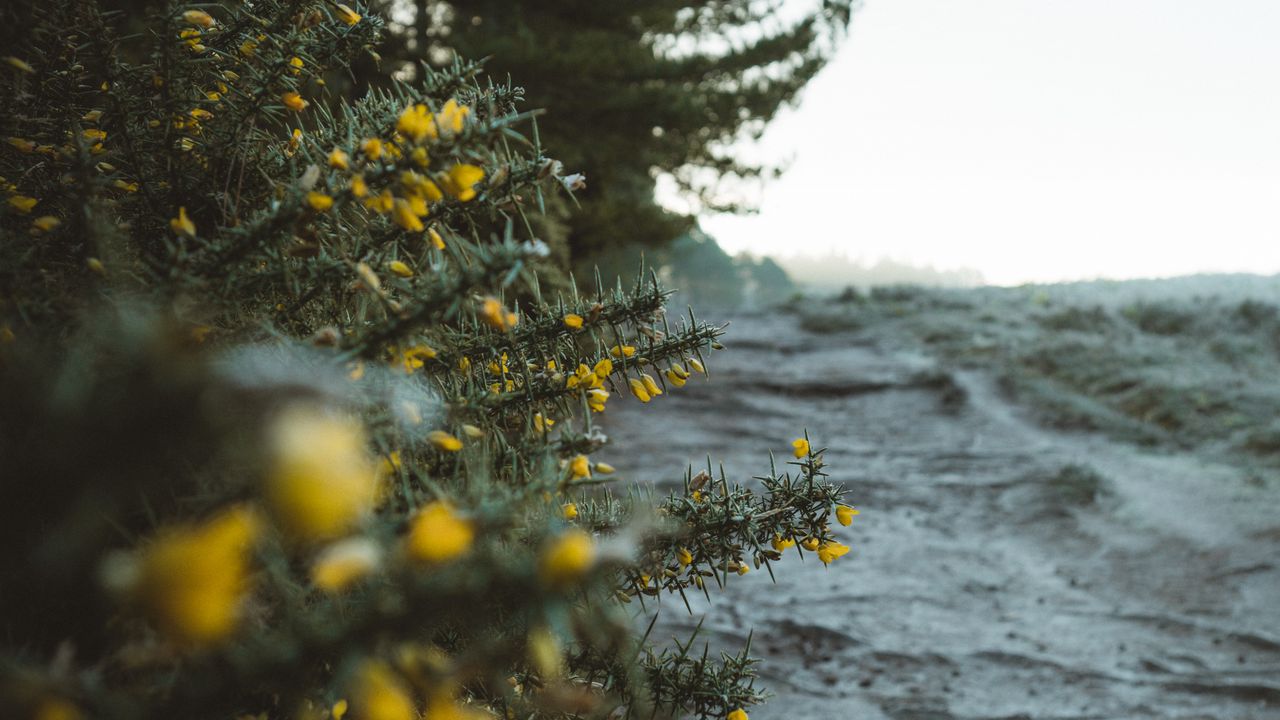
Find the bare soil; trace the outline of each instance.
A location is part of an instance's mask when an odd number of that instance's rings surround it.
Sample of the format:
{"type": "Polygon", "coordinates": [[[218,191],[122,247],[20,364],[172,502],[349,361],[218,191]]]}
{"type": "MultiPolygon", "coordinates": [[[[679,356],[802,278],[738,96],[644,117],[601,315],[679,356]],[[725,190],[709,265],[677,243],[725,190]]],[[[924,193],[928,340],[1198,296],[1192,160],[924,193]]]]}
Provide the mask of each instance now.
{"type": "Polygon", "coordinates": [[[776,718],[946,719],[957,718],[1196,718],[1238,720],[1280,717],[1280,482],[1195,449],[1141,447],[1098,432],[1070,431],[1037,423],[1035,409],[1012,401],[994,373],[953,367],[886,335],[880,326],[807,330],[791,315],[774,313],[734,318],[723,351],[710,357],[710,374],[643,406],[633,401],[611,403],[605,428],[616,443],[602,455],[636,482],[675,483],[688,464],[723,463],[730,477],[744,482],[767,467],[769,451],[785,457],[791,440],[807,428],[816,446],[826,446],[832,478],[845,484],[862,513],[842,535],[855,550],[826,569],[812,557],[776,563],[777,584],[761,571],[744,576],[688,614],[681,602],[664,601],[659,635],[686,635],[699,621],[713,649],[737,650],[753,632],[752,649],[763,658],[762,679],[776,697],[750,713],[753,720],[776,718]]]}

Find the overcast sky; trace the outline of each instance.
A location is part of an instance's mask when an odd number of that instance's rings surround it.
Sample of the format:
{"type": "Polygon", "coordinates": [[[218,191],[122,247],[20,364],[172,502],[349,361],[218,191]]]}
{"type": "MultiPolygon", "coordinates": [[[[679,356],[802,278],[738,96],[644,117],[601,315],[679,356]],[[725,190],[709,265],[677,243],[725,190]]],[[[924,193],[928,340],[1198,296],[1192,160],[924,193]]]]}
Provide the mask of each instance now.
{"type": "Polygon", "coordinates": [[[867,0],[836,59],[806,91],[800,108],[775,122],[761,149],[766,158],[794,160],[788,175],[766,187],[760,216],[705,218],[703,226],[729,250],[769,254],[845,252],[855,258],[887,257],[946,268],[973,267],[997,284],[1094,278],[1152,277],[1211,271],[1280,272],[1280,0],[867,0]]]}

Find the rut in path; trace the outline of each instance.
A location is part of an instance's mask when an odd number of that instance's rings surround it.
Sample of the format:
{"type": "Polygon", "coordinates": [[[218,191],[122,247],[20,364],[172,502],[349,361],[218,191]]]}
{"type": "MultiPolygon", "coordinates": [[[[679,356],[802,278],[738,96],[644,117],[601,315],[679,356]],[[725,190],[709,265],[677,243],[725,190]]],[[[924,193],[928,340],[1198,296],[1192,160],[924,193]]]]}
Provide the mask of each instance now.
{"type": "Polygon", "coordinates": [[[678,481],[687,463],[723,462],[730,478],[744,482],[767,467],[769,449],[782,458],[805,426],[817,446],[828,446],[828,468],[863,512],[841,535],[855,550],[825,570],[813,557],[775,563],[776,586],[763,571],[736,578],[708,604],[696,597],[693,617],[676,598],[664,603],[657,637],[686,634],[705,614],[704,632],[714,648],[737,649],[754,628],[754,651],[765,659],[761,676],[777,697],[751,712],[751,718],[921,718],[1280,718],[1280,492],[1248,482],[1242,473],[1186,453],[1147,453],[1095,436],[1057,433],[1035,426],[980,373],[949,373],[921,355],[882,349],[873,332],[815,335],[776,315],[735,318],[724,351],[710,357],[711,380],[699,379],[648,404],[611,402],[605,428],[615,442],[602,456],[636,480],[678,481]]]}

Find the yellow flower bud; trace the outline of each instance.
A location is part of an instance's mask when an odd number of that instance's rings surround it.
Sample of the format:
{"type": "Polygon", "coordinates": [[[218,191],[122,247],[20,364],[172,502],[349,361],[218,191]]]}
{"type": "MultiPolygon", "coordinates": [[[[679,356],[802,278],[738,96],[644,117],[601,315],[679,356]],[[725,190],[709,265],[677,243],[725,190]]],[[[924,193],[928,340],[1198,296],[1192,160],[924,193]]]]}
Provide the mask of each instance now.
{"type": "Polygon", "coordinates": [[[629,387],[632,394],[643,403],[650,403],[651,397],[642,381],[638,379],[633,378],[629,380],[629,387]]]}
{"type": "Polygon", "coordinates": [[[328,163],[331,168],[345,170],[349,168],[349,163],[350,159],[348,154],[343,150],[335,147],[328,155],[328,163]]]}
{"type": "Polygon", "coordinates": [[[310,191],[307,195],[307,202],[310,207],[317,212],[323,213],[327,211],[332,207],[334,200],[331,196],[320,192],[310,191]]]}
{"type": "Polygon", "coordinates": [[[428,441],[438,450],[445,452],[456,452],[462,449],[463,446],[461,441],[450,433],[440,430],[430,431],[427,437],[428,441]]]}
{"type": "Polygon", "coordinates": [[[360,22],[363,17],[344,4],[337,4],[336,8],[339,18],[348,25],[354,25],[360,22]]]}
{"type": "Polygon", "coordinates": [[[561,507],[563,518],[570,520],[575,519],[578,515],[578,510],[576,504],[571,502],[562,505],[561,507]]]}
{"type": "Polygon", "coordinates": [[[189,24],[198,26],[207,29],[213,27],[216,23],[213,17],[206,12],[199,10],[188,10],[183,13],[183,20],[189,24]]]}
{"type": "Polygon", "coordinates": [[[413,270],[405,263],[399,260],[393,260],[388,263],[388,269],[394,274],[402,278],[411,278],[414,274],[413,270]]]}
{"type": "Polygon", "coordinates": [[[282,103],[288,108],[296,112],[302,112],[310,103],[302,98],[299,93],[292,91],[283,93],[281,98],[282,103]]]}

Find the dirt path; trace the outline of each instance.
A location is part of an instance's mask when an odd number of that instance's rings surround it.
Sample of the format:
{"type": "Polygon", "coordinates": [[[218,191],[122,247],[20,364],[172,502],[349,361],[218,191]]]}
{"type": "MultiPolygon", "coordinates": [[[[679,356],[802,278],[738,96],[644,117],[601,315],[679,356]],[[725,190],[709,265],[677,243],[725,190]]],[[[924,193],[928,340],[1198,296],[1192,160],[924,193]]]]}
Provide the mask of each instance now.
{"type": "MultiPolygon", "coordinates": [[[[759,572],[741,578],[714,599],[703,628],[715,646],[740,647],[752,627],[765,683],[777,696],[751,718],[937,718],[1280,718],[1280,486],[1258,486],[1230,467],[1211,465],[1191,455],[1146,454],[1099,437],[1059,434],[1039,429],[978,373],[944,373],[926,357],[881,348],[873,331],[816,335],[800,330],[785,316],[737,317],[725,341],[730,350],[712,356],[712,378],[669,393],[647,406],[611,402],[607,430],[616,441],[604,457],[635,479],[679,478],[685,465],[710,455],[735,479],[748,480],[807,426],[815,444],[826,445],[834,479],[845,482],[863,513],[844,534],[855,551],[826,569],[815,561],[800,563],[793,555],[777,566],[778,585],[759,572]]],[[[704,602],[691,618],[679,603],[665,603],[664,628],[669,634],[692,627],[708,609],[704,602]]]]}

